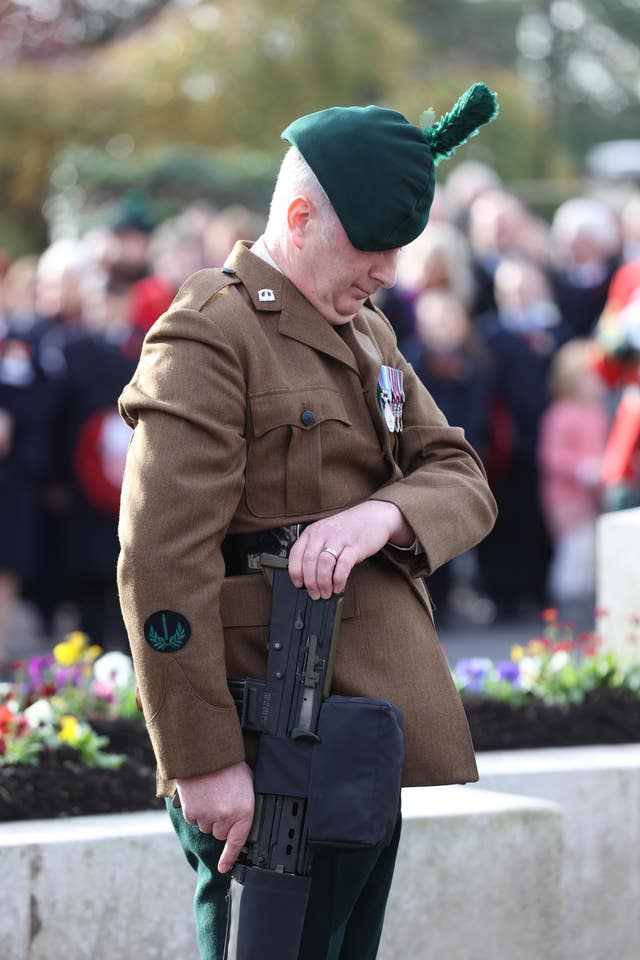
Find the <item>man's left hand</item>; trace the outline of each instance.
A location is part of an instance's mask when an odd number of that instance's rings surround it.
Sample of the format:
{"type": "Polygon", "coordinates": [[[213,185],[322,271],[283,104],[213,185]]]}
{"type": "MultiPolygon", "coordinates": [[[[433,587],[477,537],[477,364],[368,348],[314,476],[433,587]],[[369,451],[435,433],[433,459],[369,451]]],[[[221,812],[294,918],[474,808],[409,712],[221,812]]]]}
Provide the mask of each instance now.
{"type": "Polygon", "coordinates": [[[368,500],[358,505],[311,524],[306,527],[292,548],[289,557],[289,574],[294,585],[299,588],[304,585],[312,599],[329,599],[333,593],[343,593],[349,575],[354,566],[376,553],[389,542],[399,546],[409,546],[415,539],[414,533],[401,512],[394,504],[384,501],[368,500]]]}

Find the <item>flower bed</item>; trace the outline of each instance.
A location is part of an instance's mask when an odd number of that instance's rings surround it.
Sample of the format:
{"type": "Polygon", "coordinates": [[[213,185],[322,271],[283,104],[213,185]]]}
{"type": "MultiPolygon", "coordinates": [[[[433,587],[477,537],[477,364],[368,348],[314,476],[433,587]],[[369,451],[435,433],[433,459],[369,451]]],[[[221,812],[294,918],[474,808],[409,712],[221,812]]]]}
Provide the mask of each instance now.
{"type": "MultiPolygon", "coordinates": [[[[621,660],[611,651],[601,649],[597,632],[582,633],[575,638],[572,624],[560,623],[556,609],[548,609],[541,614],[545,625],[541,636],[533,638],[525,647],[517,645],[512,648],[511,659],[495,662],[487,658],[475,657],[459,661],[453,671],[454,679],[463,699],[476,750],[489,750],[636,742],[640,733],[640,664],[635,659],[621,660]]],[[[631,644],[637,640],[638,618],[634,617],[629,625],[631,644]]],[[[595,611],[598,617],[606,616],[606,611],[595,611]]]]}
{"type": "Polygon", "coordinates": [[[28,662],[14,664],[14,681],[0,688],[0,821],[47,818],[53,816],[119,812],[147,809],[160,805],[155,798],[155,763],[145,727],[135,701],[135,682],[130,658],[120,653],[103,654],[99,647],[90,645],[87,635],[75,631],[54,648],[52,655],[33,657],[28,662]]]}
{"type": "MultiPolygon", "coordinates": [[[[135,682],[130,658],[120,653],[103,654],[85,635],[75,631],[49,655],[15,665],[15,682],[0,687],[0,821],[152,809],[162,804],[155,797],[155,763],[145,727],[135,701],[135,682]]],[[[601,650],[596,632],[574,637],[571,625],[560,623],[555,610],[543,611],[544,631],[524,647],[513,646],[510,660],[495,662],[477,657],[458,662],[452,673],[464,703],[476,750],[492,750],[637,742],[640,730],[640,663],[619,661],[613,652],[601,650]]],[[[632,639],[638,623],[630,624],[632,639]]]]}

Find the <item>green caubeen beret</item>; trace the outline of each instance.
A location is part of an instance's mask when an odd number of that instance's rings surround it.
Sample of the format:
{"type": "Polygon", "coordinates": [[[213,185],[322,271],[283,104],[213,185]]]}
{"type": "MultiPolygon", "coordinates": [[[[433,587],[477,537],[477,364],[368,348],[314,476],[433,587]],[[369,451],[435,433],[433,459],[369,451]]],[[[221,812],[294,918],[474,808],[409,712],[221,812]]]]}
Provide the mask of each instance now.
{"type": "Polygon", "coordinates": [[[498,113],[497,97],[482,83],[476,83],[463,94],[450,111],[435,124],[432,110],[421,116],[421,126],[412,125],[400,112],[375,106],[357,107],[333,107],[298,118],[283,131],[282,138],[297,148],[313,171],[324,189],[352,245],[363,251],[382,251],[404,246],[417,237],[427,224],[435,187],[435,167],[441,159],[452,155],[456,148],[477,133],[479,126],[492,120],[498,113]]]}

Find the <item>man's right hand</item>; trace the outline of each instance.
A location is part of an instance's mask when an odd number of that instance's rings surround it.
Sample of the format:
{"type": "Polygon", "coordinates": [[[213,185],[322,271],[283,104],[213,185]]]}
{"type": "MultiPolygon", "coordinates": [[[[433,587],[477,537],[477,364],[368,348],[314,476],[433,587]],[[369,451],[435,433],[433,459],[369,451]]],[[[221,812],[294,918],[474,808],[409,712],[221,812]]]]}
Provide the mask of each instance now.
{"type": "Polygon", "coordinates": [[[184,817],[187,822],[199,828],[204,833],[210,833],[218,839],[226,841],[218,866],[219,872],[225,873],[232,868],[249,834],[253,818],[255,801],[251,769],[244,761],[210,774],[177,780],[178,792],[184,817]]]}

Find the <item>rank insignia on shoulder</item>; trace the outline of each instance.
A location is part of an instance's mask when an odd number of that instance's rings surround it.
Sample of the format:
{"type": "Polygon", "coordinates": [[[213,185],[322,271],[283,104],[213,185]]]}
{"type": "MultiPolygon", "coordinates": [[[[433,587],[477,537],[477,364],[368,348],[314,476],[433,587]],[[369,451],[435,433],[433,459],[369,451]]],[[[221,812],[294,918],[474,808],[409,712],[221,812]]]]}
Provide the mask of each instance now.
{"type": "Polygon", "coordinates": [[[275,294],[273,290],[269,288],[263,288],[258,290],[258,298],[260,302],[272,302],[276,300],[275,294]]]}
{"type": "Polygon", "coordinates": [[[191,626],[187,618],[182,614],[169,610],[160,610],[149,616],[144,625],[144,637],[147,643],[155,650],[159,652],[176,652],[185,646],[191,635],[191,626]]]}

